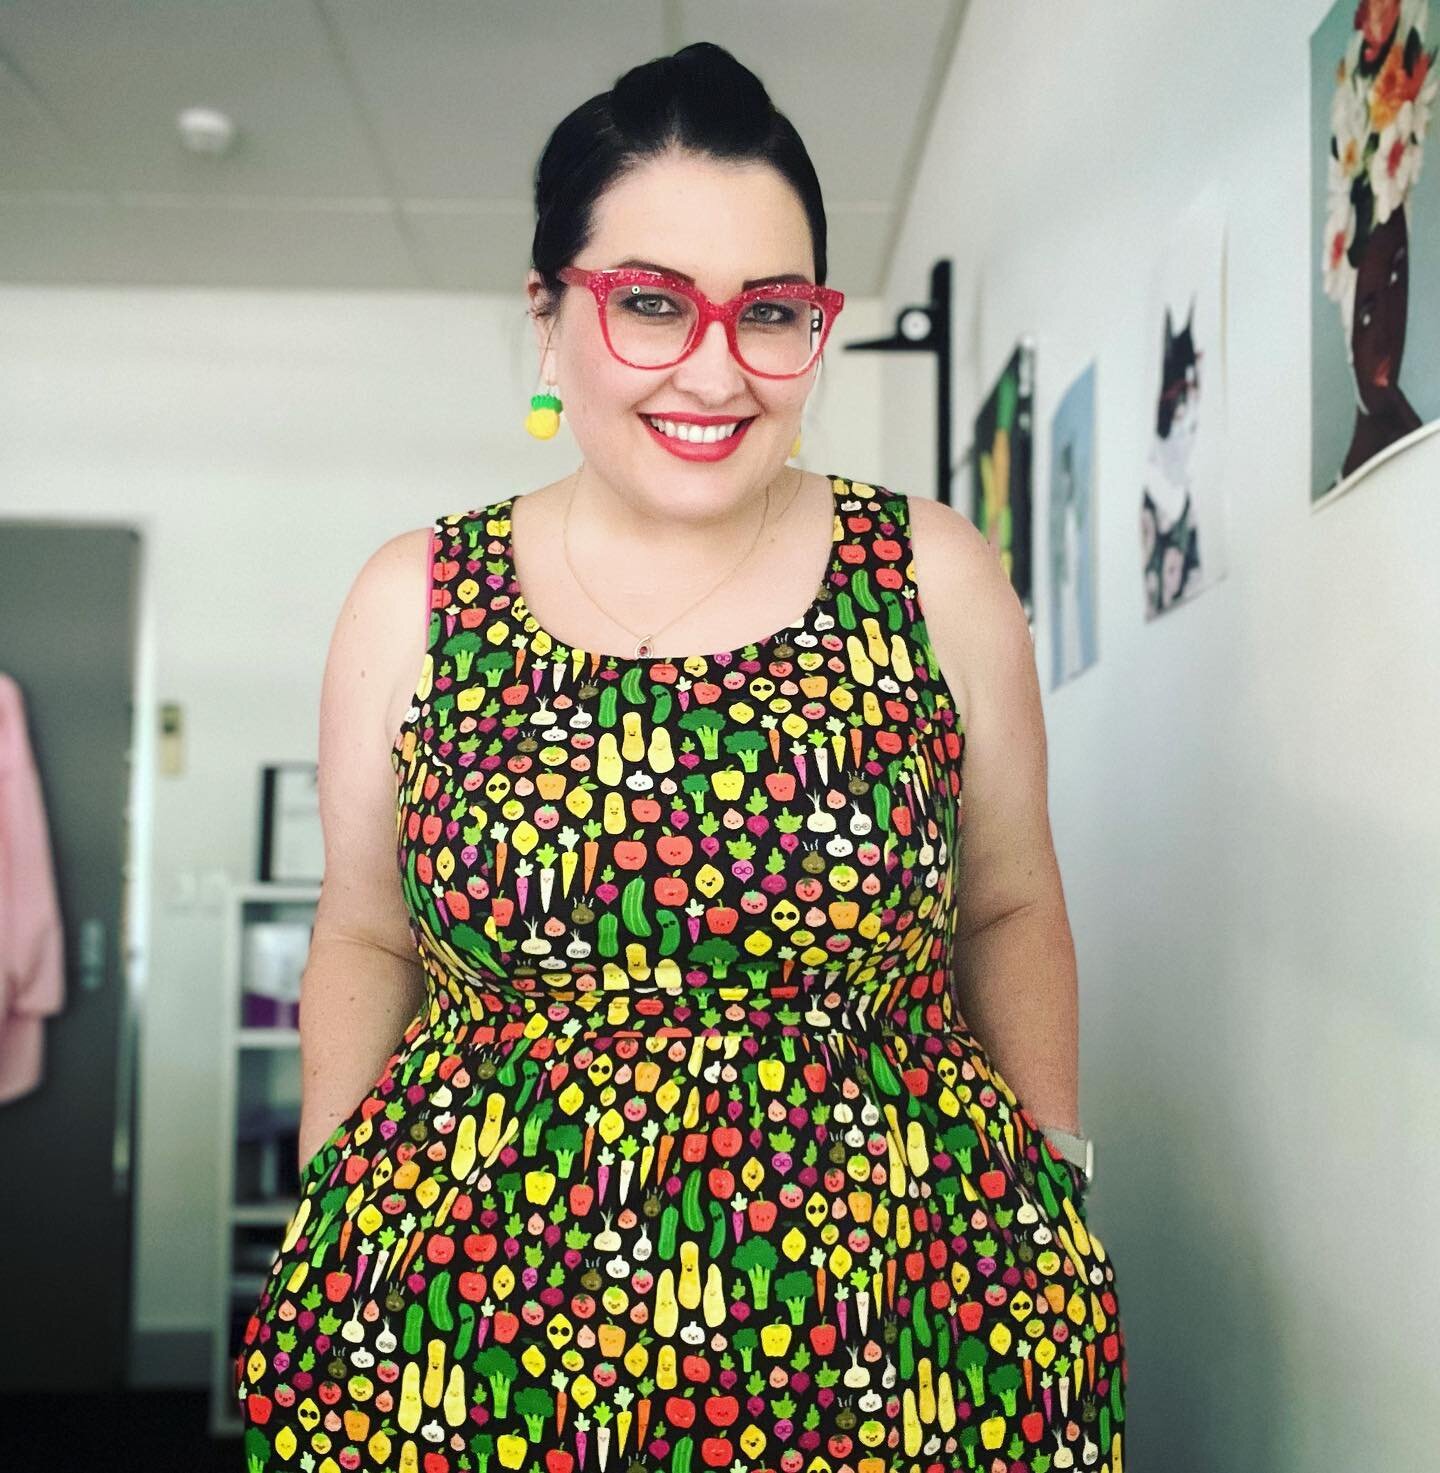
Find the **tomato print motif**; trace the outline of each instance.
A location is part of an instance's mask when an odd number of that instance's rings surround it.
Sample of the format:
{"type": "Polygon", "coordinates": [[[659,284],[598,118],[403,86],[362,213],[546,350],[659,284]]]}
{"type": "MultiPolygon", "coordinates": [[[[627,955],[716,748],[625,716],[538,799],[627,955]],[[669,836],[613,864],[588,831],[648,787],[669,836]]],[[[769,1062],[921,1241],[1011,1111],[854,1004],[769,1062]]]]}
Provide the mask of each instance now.
{"type": "Polygon", "coordinates": [[[963,726],[931,645],[914,583],[906,496],[835,476],[833,556],[815,600],[798,622],[744,648],[682,659],[596,655],[554,640],[526,608],[510,556],[510,500],[436,520],[429,652],[391,755],[397,778],[397,865],[429,993],[373,1086],[302,1170],[301,1194],[234,1363],[249,1469],[502,1473],[1039,1473],[1072,1467],[1121,1473],[1126,1361],[1112,1262],[1086,1222],[1083,1177],[1052,1148],[960,1016],[949,975],[961,837],[963,726]]]}

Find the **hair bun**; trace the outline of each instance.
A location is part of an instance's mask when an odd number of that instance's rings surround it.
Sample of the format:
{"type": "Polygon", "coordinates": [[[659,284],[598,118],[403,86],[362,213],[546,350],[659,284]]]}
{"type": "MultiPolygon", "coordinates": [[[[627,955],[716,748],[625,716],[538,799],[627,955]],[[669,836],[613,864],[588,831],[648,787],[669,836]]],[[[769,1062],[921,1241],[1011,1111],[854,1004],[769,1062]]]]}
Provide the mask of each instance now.
{"type": "Polygon", "coordinates": [[[724,48],[710,41],[689,44],[673,54],[632,67],[616,81],[609,96],[615,125],[630,137],[652,135],[682,117],[698,132],[722,131],[736,150],[751,147],[768,132],[774,113],[773,103],[761,80],[724,48]]]}

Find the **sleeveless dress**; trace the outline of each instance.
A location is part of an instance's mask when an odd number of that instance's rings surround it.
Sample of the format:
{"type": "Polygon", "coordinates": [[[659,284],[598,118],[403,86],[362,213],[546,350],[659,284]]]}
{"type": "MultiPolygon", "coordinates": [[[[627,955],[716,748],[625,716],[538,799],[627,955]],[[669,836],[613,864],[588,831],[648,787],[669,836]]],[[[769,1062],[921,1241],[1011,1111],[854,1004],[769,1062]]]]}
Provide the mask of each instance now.
{"type": "Polygon", "coordinates": [[[1126,1359],[1112,1263],[1085,1218],[1082,1175],[1055,1152],[960,1017],[951,988],[964,733],[916,599],[906,496],[834,475],[833,555],[814,601],[797,622],[740,649],[687,658],[596,655],[555,640],[527,609],[510,554],[511,499],[435,521],[429,652],[391,756],[397,777],[397,864],[429,993],[372,1088],[302,1170],[300,1196],[233,1364],[248,1470],[598,1473],[1017,1473],[1071,1467],[1121,1473],[1126,1359]]]}

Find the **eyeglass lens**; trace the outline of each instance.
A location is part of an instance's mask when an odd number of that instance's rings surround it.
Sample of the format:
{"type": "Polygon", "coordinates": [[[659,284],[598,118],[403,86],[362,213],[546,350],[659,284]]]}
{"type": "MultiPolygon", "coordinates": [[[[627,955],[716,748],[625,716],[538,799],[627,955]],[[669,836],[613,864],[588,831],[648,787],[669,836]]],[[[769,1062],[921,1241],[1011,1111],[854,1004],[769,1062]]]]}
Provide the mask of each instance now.
{"type": "MultiPolygon", "coordinates": [[[[694,303],[682,293],[659,286],[630,284],[612,289],[605,298],[606,326],[614,353],[639,367],[662,367],[674,363],[683,355],[695,330],[698,313],[694,303]]],[[[747,303],[736,324],[738,355],[744,367],[760,373],[795,374],[804,370],[815,355],[824,335],[824,308],[806,297],[777,295],[747,303]]]]}

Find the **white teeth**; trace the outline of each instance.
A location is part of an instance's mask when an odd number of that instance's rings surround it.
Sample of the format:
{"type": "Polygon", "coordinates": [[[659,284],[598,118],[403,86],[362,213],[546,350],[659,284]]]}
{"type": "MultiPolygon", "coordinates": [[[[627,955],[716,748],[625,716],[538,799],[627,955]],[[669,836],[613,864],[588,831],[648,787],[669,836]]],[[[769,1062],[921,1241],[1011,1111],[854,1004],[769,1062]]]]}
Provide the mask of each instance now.
{"type": "Polygon", "coordinates": [[[727,438],[737,430],[741,422],[731,422],[727,424],[704,427],[657,419],[646,416],[648,423],[663,434],[693,443],[708,444],[727,438]]]}

